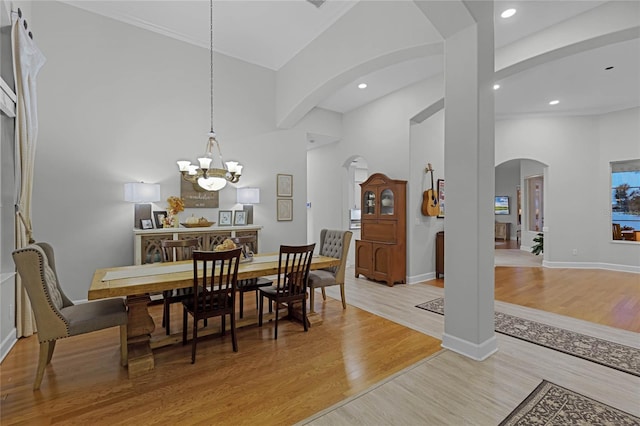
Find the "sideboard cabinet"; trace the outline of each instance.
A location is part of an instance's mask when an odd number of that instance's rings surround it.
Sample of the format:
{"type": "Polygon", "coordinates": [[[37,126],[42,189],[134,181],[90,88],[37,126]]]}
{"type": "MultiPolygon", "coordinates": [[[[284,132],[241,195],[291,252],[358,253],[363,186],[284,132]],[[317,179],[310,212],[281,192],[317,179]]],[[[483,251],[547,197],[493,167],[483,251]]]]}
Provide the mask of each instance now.
{"type": "Polygon", "coordinates": [[[496,222],[495,223],[495,239],[501,239],[507,242],[510,238],[510,223],[496,222]]]}
{"type": "Polygon", "coordinates": [[[406,181],[390,179],[385,174],[377,173],[370,176],[365,182],[361,183],[361,239],[356,241],[356,256],[355,277],[362,275],[370,279],[386,282],[391,287],[397,282],[404,283],[406,278],[406,181]]]}
{"type": "Polygon", "coordinates": [[[216,245],[220,244],[226,239],[231,237],[248,236],[255,236],[256,240],[255,247],[251,248],[253,252],[258,253],[258,231],[263,227],[259,226],[241,226],[227,227],[179,228],[166,228],[145,230],[137,229],[134,230],[134,264],[138,265],[141,264],[162,262],[161,241],[167,239],[176,240],[191,239],[196,238],[199,242],[198,250],[213,250],[216,245]]]}

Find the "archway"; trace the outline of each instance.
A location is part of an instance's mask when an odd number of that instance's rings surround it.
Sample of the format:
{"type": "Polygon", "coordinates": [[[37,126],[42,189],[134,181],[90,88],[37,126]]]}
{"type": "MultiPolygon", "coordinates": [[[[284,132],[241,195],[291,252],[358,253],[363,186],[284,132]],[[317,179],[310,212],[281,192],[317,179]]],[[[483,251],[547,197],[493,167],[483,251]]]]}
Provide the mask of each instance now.
{"type": "Polygon", "coordinates": [[[544,258],[544,252],[537,256],[531,254],[531,250],[535,242],[532,240],[544,231],[545,185],[545,176],[547,172],[547,165],[537,160],[522,158],[508,160],[495,166],[496,226],[496,247],[495,258],[496,266],[541,266],[544,258]]]}

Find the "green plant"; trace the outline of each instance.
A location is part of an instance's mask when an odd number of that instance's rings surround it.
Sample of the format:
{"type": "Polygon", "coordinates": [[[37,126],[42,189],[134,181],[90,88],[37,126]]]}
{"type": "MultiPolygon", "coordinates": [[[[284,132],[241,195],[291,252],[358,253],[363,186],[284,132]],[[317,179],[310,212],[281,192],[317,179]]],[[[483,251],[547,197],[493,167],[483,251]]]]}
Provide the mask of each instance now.
{"type": "Polygon", "coordinates": [[[543,233],[538,233],[536,237],[532,239],[535,243],[531,249],[531,253],[538,255],[543,252],[544,241],[543,233]]]}

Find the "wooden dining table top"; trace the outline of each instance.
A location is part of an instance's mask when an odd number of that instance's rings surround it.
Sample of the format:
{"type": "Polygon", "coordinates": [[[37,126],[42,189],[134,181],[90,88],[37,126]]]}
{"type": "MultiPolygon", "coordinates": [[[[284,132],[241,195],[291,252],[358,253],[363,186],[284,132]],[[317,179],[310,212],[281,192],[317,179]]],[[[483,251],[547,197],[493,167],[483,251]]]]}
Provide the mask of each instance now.
{"type": "MultiPolygon", "coordinates": [[[[97,269],[94,274],[87,298],[91,300],[114,297],[131,296],[181,288],[187,288],[193,286],[193,260],[178,262],[145,264],[97,269]]],[[[278,274],[278,253],[270,253],[268,254],[256,254],[251,262],[240,263],[238,270],[238,280],[278,274]]],[[[317,255],[313,255],[311,265],[311,270],[327,268],[340,265],[340,259],[317,255]]]]}

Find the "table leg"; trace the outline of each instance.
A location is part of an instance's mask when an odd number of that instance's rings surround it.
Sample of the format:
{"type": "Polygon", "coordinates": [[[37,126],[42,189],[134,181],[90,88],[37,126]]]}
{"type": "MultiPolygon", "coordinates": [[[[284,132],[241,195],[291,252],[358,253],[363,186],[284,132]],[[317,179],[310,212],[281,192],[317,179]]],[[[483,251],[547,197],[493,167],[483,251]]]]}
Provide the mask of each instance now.
{"type": "Polygon", "coordinates": [[[154,359],[150,344],[151,333],[155,330],[155,324],[148,311],[148,304],[151,298],[147,295],[137,295],[135,296],[127,296],[128,316],[127,334],[128,352],[128,370],[129,378],[137,377],[154,369],[154,359]]]}

